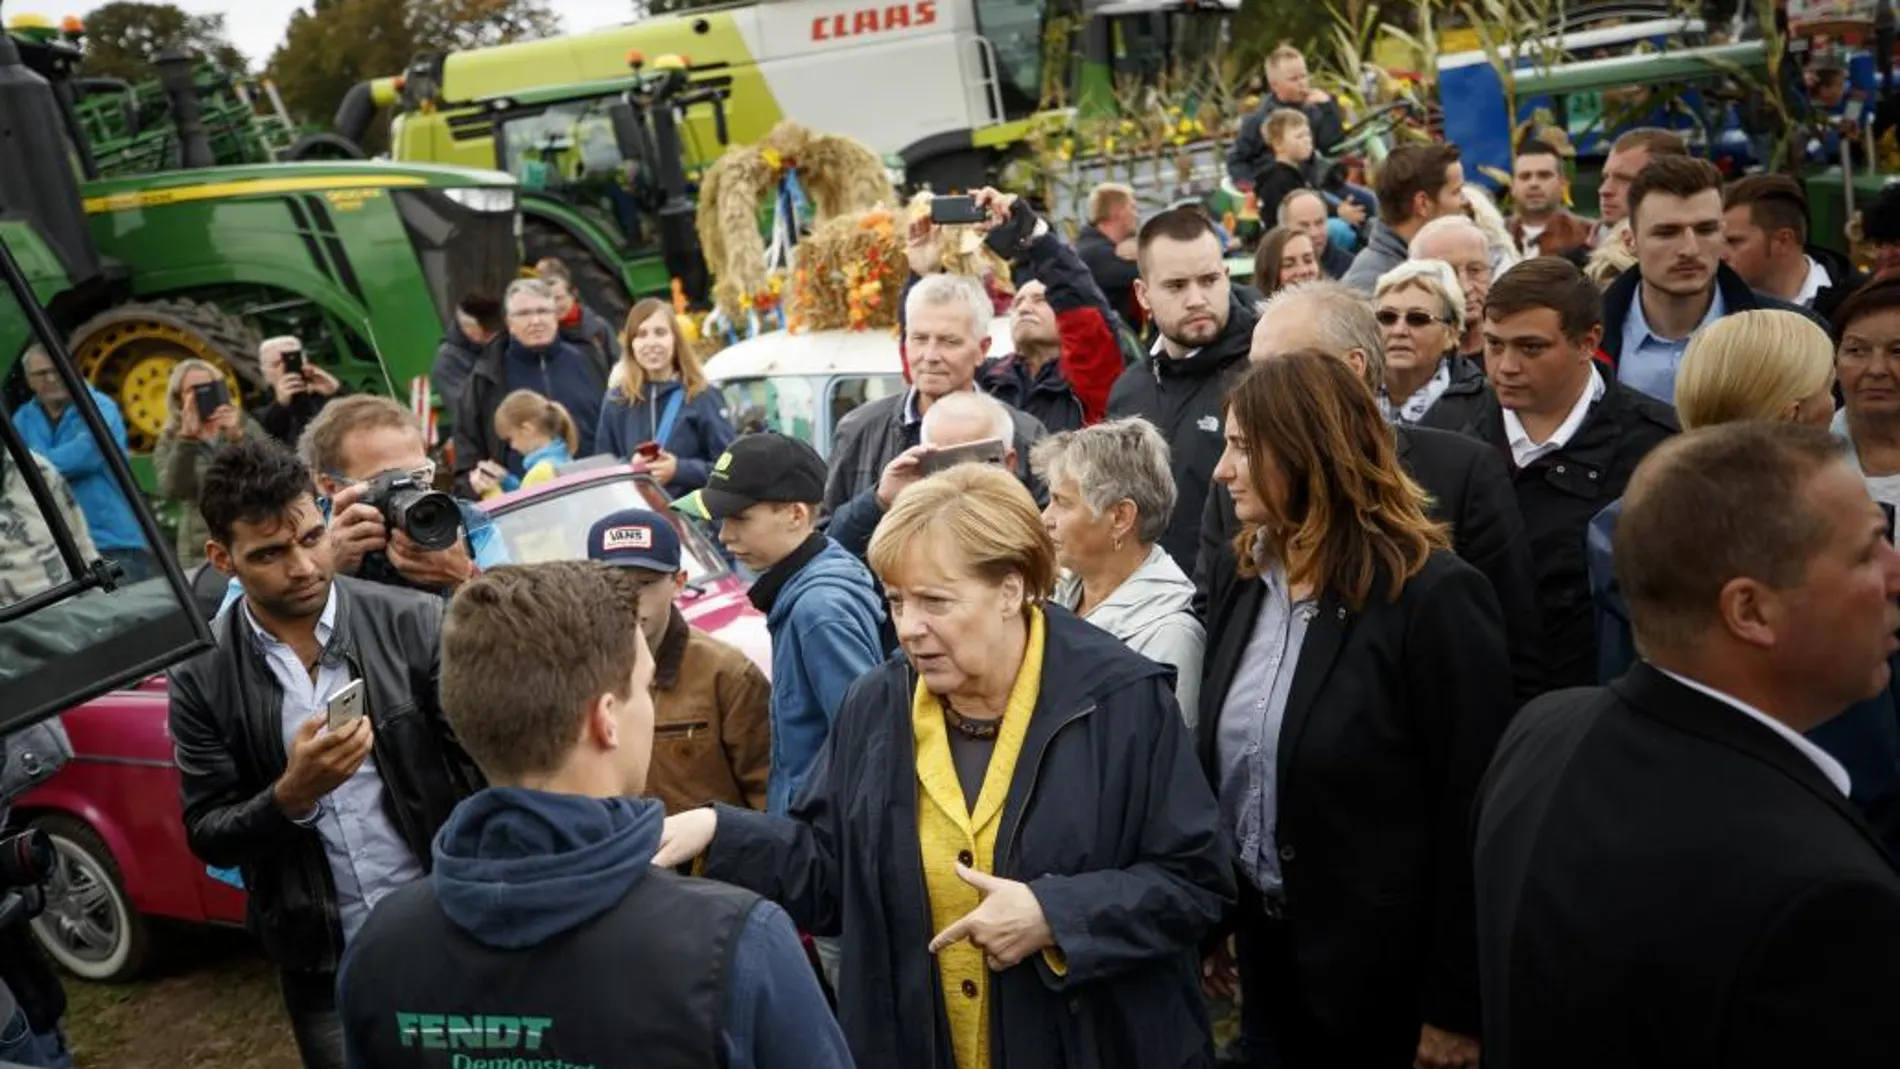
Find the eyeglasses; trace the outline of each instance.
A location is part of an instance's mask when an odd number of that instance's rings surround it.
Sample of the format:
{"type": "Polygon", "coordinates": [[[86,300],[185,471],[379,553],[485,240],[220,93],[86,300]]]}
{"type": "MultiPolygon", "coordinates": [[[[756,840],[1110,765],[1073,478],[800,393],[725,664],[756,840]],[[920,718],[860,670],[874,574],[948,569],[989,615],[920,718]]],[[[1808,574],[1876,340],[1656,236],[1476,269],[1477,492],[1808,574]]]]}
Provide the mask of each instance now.
{"type": "Polygon", "coordinates": [[[1440,316],[1434,316],[1421,310],[1409,310],[1403,313],[1390,309],[1379,309],[1376,314],[1376,320],[1383,327],[1393,327],[1402,320],[1411,329],[1422,329],[1436,323],[1448,323],[1450,319],[1440,316]]]}
{"type": "MultiPolygon", "coordinates": [[[[405,474],[421,486],[433,487],[438,467],[434,461],[426,461],[416,467],[408,470],[405,474]]],[[[325,475],[334,480],[342,487],[366,485],[370,480],[349,477],[339,472],[325,471],[325,475]]]]}
{"type": "Polygon", "coordinates": [[[507,318],[511,320],[523,320],[547,318],[556,318],[558,314],[553,307],[541,307],[516,310],[507,313],[507,318]]]}

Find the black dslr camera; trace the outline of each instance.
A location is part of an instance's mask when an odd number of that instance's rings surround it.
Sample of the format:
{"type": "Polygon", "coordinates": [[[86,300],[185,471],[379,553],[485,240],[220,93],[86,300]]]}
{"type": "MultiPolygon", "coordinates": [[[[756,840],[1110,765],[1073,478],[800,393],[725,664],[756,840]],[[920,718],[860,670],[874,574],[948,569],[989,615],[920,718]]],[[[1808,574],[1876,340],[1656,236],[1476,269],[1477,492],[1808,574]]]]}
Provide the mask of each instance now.
{"type": "Polygon", "coordinates": [[[44,908],[45,900],[42,886],[52,874],[56,858],[51,842],[43,831],[33,829],[16,833],[0,840],[0,928],[37,916],[44,908]]]}
{"type": "MultiPolygon", "coordinates": [[[[366,484],[359,501],[379,510],[388,532],[401,531],[422,550],[445,550],[456,544],[461,535],[462,519],[459,507],[454,499],[417,481],[410,471],[392,470],[378,474],[366,484]]],[[[357,573],[359,578],[399,586],[414,586],[390,562],[384,552],[365,555],[357,573]]]]}

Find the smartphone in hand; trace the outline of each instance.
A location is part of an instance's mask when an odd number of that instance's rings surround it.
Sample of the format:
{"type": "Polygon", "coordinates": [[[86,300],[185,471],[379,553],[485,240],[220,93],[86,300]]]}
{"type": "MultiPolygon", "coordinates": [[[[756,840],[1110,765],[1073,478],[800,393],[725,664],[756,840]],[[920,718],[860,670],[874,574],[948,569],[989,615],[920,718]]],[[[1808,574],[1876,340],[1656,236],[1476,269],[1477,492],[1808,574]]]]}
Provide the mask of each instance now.
{"type": "Polygon", "coordinates": [[[327,701],[327,728],[332,732],[343,730],[366,713],[366,690],[362,679],[352,681],[332,695],[327,701]]]}
{"type": "Polygon", "coordinates": [[[952,446],[934,450],[922,456],[919,461],[919,470],[923,476],[932,475],[964,463],[984,463],[1001,465],[1006,457],[1007,447],[1001,439],[991,438],[956,446],[952,446]]]}
{"type": "Polygon", "coordinates": [[[658,441],[649,440],[640,444],[633,450],[634,456],[649,463],[658,459],[663,451],[662,445],[658,441]]]}
{"type": "Polygon", "coordinates": [[[230,396],[226,382],[218,380],[193,386],[193,403],[201,421],[208,421],[218,409],[230,403],[230,396]]]}
{"type": "Polygon", "coordinates": [[[989,217],[986,210],[977,205],[973,196],[965,195],[935,196],[930,200],[931,220],[936,225],[965,225],[986,222],[989,217]]]}

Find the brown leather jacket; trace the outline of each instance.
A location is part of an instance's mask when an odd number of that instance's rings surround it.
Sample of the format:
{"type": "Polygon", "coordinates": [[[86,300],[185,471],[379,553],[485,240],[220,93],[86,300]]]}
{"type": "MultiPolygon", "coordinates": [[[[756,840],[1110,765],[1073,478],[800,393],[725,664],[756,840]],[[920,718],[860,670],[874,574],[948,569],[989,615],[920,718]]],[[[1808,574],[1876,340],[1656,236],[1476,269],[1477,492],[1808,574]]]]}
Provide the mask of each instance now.
{"type": "Polygon", "coordinates": [[[769,681],[741,651],[689,625],[675,607],[658,652],[653,686],[655,733],[647,792],[662,801],[669,815],[713,802],[764,810],[770,757],[769,681]]]}
{"type": "Polygon", "coordinates": [[[1524,227],[1521,219],[1514,216],[1509,222],[1509,231],[1513,241],[1524,255],[1559,255],[1571,249],[1590,246],[1594,235],[1593,222],[1566,211],[1558,211],[1549,221],[1538,242],[1538,252],[1534,254],[1524,246],[1524,227]]]}

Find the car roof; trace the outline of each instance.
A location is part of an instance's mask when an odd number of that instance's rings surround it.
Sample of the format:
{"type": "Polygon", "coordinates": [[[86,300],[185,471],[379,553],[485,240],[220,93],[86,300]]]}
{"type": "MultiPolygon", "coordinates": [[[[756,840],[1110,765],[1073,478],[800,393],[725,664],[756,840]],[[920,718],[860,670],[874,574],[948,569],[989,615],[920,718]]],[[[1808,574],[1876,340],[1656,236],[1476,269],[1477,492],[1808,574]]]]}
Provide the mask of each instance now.
{"type": "MultiPolygon", "coordinates": [[[[897,335],[878,331],[829,330],[792,332],[779,329],[729,346],[710,357],[705,366],[706,377],[713,382],[774,376],[834,374],[855,375],[902,374],[903,370],[897,335]]],[[[1008,316],[996,316],[991,323],[991,356],[1005,355],[1013,351],[1008,316]]]]}

